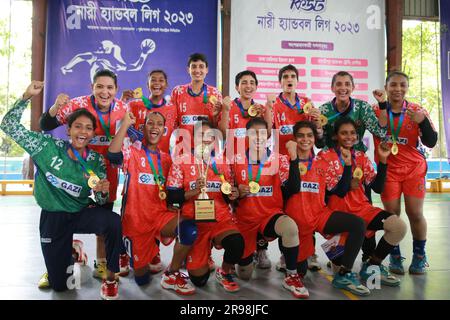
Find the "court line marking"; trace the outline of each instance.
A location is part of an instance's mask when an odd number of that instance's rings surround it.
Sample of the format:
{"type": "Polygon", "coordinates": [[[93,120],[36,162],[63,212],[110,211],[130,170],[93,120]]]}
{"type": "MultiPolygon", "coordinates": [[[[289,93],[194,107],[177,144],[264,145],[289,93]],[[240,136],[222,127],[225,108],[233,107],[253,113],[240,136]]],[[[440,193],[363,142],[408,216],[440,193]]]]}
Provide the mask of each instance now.
{"type": "MultiPolygon", "coordinates": [[[[357,296],[346,290],[342,289],[337,289],[340,291],[351,300],[360,300],[357,296]]],[[[318,273],[322,275],[331,283],[333,279],[333,277],[321,269],[321,270],[317,271],[320,272],[318,273]]]]}

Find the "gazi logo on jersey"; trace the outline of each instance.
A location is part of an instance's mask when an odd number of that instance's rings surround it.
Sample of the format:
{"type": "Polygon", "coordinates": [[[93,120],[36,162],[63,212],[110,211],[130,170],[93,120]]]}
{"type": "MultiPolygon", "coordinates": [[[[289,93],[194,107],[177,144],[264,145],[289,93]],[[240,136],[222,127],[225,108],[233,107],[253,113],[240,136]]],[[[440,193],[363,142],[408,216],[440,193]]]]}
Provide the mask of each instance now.
{"type": "Polygon", "coordinates": [[[156,185],[155,179],[153,174],[144,173],[140,173],[138,178],[138,182],[141,184],[152,185],[156,185]]]}
{"type": "Polygon", "coordinates": [[[181,123],[184,125],[193,125],[197,122],[201,120],[208,119],[208,116],[206,115],[183,115],[181,118],[181,123]]]}
{"type": "Polygon", "coordinates": [[[89,143],[91,145],[103,146],[107,146],[111,143],[110,142],[106,136],[96,135],[98,136],[93,137],[89,143]]]}
{"type": "Polygon", "coordinates": [[[46,179],[56,188],[64,190],[66,192],[72,196],[77,197],[79,197],[82,189],[82,187],[69,182],[61,179],[57,177],[49,172],[47,172],[46,175],[46,179]]]}
{"type": "Polygon", "coordinates": [[[256,197],[254,196],[261,197],[272,197],[273,195],[273,186],[260,186],[260,189],[258,193],[254,194],[249,193],[248,197],[256,197]]]}
{"type": "MultiPolygon", "coordinates": [[[[408,138],[398,137],[397,142],[399,144],[403,145],[407,145],[408,143],[408,138]]],[[[393,140],[391,135],[386,135],[386,138],[387,142],[393,143],[393,140]]]]}
{"type": "MultiPolygon", "coordinates": [[[[207,192],[221,192],[220,190],[221,186],[221,182],[217,181],[207,181],[207,192]]],[[[191,181],[189,184],[190,190],[194,190],[196,187],[196,181],[191,181]]]]}
{"type": "Polygon", "coordinates": [[[319,190],[320,184],[315,182],[302,181],[301,183],[301,187],[300,192],[306,192],[315,193],[319,193],[319,190]]]}
{"type": "Polygon", "coordinates": [[[280,127],[280,134],[283,135],[288,135],[293,133],[293,125],[284,125],[280,127]]]}

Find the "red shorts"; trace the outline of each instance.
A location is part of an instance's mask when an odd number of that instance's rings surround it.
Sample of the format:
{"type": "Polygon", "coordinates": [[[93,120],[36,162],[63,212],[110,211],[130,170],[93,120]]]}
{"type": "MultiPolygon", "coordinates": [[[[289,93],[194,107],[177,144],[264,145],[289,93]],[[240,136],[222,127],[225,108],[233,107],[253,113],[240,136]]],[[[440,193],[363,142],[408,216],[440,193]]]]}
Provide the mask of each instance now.
{"type": "Polygon", "coordinates": [[[386,180],[383,193],[381,195],[382,201],[389,201],[399,199],[402,193],[407,196],[423,199],[425,198],[426,188],[426,178],[427,167],[426,162],[423,162],[413,167],[402,167],[389,170],[389,167],[388,167],[386,180]]]}
{"type": "MultiPolygon", "coordinates": [[[[245,243],[245,247],[244,252],[242,258],[246,258],[253,254],[256,249],[257,241],[257,237],[258,231],[262,235],[267,225],[272,218],[276,215],[285,214],[280,212],[281,213],[274,213],[266,217],[259,223],[255,223],[250,225],[246,224],[239,223],[239,219],[237,224],[240,231],[244,239],[245,243]]],[[[272,241],[275,239],[267,239],[265,240],[272,241]]]]}
{"type": "MultiPolygon", "coordinates": [[[[208,259],[211,253],[211,247],[214,238],[223,233],[229,231],[234,230],[238,231],[236,224],[231,218],[218,222],[200,222],[196,223],[198,229],[197,238],[194,243],[187,257],[186,270],[196,270],[208,265],[208,259]]],[[[216,246],[215,245],[216,249],[221,249],[221,246],[216,246]]]]}
{"type": "Polygon", "coordinates": [[[152,260],[159,252],[159,248],[156,243],[155,238],[165,245],[169,245],[175,238],[163,238],[161,235],[161,231],[167,223],[177,216],[172,212],[166,211],[155,216],[155,222],[154,228],[144,233],[138,234],[124,234],[124,243],[128,253],[131,258],[131,265],[133,269],[139,269],[144,267],[149,264],[152,260]]]}

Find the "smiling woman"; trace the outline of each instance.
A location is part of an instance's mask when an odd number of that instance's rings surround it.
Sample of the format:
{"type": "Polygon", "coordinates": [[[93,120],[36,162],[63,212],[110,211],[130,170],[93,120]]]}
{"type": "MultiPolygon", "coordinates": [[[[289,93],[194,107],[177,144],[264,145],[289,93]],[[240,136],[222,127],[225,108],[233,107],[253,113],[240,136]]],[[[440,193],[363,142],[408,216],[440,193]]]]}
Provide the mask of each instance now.
{"type": "MultiPolygon", "coordinates": [[[[94,134],[96,124],[94,116],[86,110],[81,109],[68,116],[68,132],[71,142],[64,141],[45,134],[27,130],[20,122],[20,118],[30,99],[42,91],[45,83],[38,81],[32,81],[22,96],[5,116],[1,124],[0,128],[30,154],[36,166],[37,170],[35,181],[35,197],[38,204],[42,209],[39,229],[40,233],[42,250],[48,272],[43,279],[47,279],[49,287],[57,291],[62,291],[73,288],[69,286],[71,274],[72,257],[73,233],[92,233],[105,235],[106,241],[106,253],[108,260],[107,280],[103,282],[100,296],[104,299],[118,299],[118,287],[114,273],[119,271],[119,256],[122,244],[120,219],[118,215],[100,206],[107,202],[109,195],[109,182],[106,178],[106,169],[103,156],[87,147],[94,134]],[[89,197],[94,192],[96,203],[89,197]]],[[[78,252],[82,253],[79,240],[77,244],[78,252]]],[[[82,259],[81,253],[77,258],[82,259]]]]}

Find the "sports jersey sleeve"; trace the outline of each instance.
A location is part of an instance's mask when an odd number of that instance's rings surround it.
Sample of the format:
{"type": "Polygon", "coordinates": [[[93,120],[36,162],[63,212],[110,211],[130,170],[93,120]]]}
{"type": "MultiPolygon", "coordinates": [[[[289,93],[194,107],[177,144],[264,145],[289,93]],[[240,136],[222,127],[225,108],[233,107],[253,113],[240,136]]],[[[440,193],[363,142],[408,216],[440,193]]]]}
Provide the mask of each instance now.
{"type": "Polygon", "coordinates": [[[172,164],[171,168],[170,168],[167,180],[167,188],[170,189],[183,189],[184,178],[184,174],[181,165],[177,164],[172,164]]]}
{"type": "Polygon", "coordinates": [[[184,202],[184,192],[183,188],[184,178],[184,174],[181,165],[177,164],[172,164],[168,174],[166,187],[168,191],[167,205],[170,207],[174,207],[180,209],[184,202]]]}
{"type": "Polygon", "coordinates": [[[72,99],[64,106],[57,111],[56,118],[59,124],[66,124],[67,122],[67,117],[76,110],[81,108],[80,99],[81,98],[75,98],[73,99],[72,99]]]}
{"type": "Polygon", "coordinates": [[[322,161],[323,167],[325,169],[324,173],[326,186],[328,191],[331,191],[336,188],[338,184],[341,179],[342,175],[343,174],[339,172],[339,165],[340,165],[338,161],[333,161],[330,156],[329,158],[329,152],[327,156],[326,154],[322,152],[321,151],[317,157],[317,161],[322,161]]]}
{"type": "Polygon", "coordinates": [[[433,148],[436,144],[437,142],[438,136],[430,117],[428,113],[425,109],[421,109],[425,116],[425,118],[419,125],[419,133],[420,139],[423,144],[429,148],[433,148]]]}
{"type": "Polygon", "coordinates": [[[50,135],[45,135],[41,133],[28,130],[20,123],[22,115],[24,111],[28,104],[29,99],[26,101],[18,99],[14,104],[11,110],[8,111],[4,117],[0,126],[0,128],[28,153],[29,153],[32,158],[41,152],[48,143],[50,139],[52,139],[50,135]]]}
{"type": "Polygon", "coordinates": [[[290,166],[288,158],[284,155],[280,155],[279,160],[280,158],[279,164],[280,162],[279,169],[279,175],[281,183],[284,184],[286,183],[289,177],[289,170],[290,166]]]}
{"type": "Polygon", "coordinates": [[[366,102],[362,104],[362,119],[361,119],[364,123],[366,128],[375,136],[380,137],[378,138],[383,138],[386,136],[387,128],[385,127],[380,126],[378,118],[374,110],[371,105],[366,102]]]}
{"type": "Polygon", "coordinates": [[[363,159],[363,166],[364,178],[364,182],[366,185],[370,185],[374,180],[376,177],[376,173],[373,166],[371,161],[365,153],[361,152],[360,154],[362,155],[363,159]]]}

